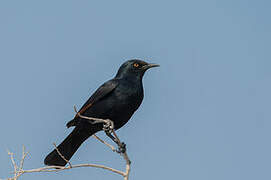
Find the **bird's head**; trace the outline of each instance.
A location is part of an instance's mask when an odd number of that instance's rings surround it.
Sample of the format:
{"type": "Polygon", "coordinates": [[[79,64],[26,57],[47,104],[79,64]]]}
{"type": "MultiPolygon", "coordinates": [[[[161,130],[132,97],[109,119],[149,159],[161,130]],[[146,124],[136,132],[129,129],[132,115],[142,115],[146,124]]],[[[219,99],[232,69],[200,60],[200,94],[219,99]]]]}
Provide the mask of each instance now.
{"type": "Polygon", "coordinates": [[[154,64],[148,63],[144,61],[136,59],[131,59],[133,60],[129,60],[123,63],[119,69],[117,74],[116,76],[117,78],[130,77],[137,77],[142,78],[144,74],[146,71],[147,70],[153,67],[159,67],[159,65],[158,64],[154,64]]]}

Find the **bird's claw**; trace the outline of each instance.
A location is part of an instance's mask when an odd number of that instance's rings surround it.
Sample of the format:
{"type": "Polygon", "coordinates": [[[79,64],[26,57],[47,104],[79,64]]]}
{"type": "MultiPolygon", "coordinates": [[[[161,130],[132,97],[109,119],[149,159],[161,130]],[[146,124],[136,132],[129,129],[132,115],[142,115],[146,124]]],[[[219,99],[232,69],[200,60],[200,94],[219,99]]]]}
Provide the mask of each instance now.
{"type": "Polygon", "coordinates": [[[123,142],[122,141],[118,147],[118,150],[115,151],[118,153],[125,153],[126,151],[126,144],[123,142]]]}
{"type": "Polygon", "coordinates": [[[107,134],[111,134],[113,132],[113,128],[112,124],[108,122],[109,123],[104,123],[103,128],[103,129],[106,133],[107,134]]]}

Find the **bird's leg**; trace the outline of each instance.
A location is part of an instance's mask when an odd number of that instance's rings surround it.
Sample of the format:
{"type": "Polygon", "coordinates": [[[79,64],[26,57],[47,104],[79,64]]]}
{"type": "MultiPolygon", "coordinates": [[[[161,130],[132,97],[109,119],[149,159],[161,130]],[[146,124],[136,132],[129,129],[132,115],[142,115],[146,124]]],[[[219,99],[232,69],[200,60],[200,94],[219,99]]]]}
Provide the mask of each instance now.
{"type": "Polygon", "coordinates": [[[106,132],[106,135],[111,139],[117,144],[118,144],[118,140],[109,132],[106,132]]]}
{"type": "Polygon", "coordinates": [[[113,130],[110,125],[110,123],[105,123],[103,129],[108,137],[114,141],[118,146],[118,150],[115,151],[118,153],[125,153],[126,151],[126,144],[123,142],[121,142],[115,137],[111,134],[113,130]]]}
{"type": "Polygon", "coordinates": [[[118,153],[125,153],[126,151],[126,144],[123,142],[119,142],[111,133],[107,132],[106,131],[106,135],[114,141],[118,146],[118,150],[115,151],[118,153]]]}
{"type": "Polygon", "coordinates": [[[120,153],[125,153],[126,151],[126,144],[124,142],[120,142],[120,144],[118,144],[118,150],[115,152],[120,153]]]}
{"type": "Polygon", "coordinates": [[[107,136],[113,140],[117,145],[118,143],[118,142],[116,138],[111,134],[113,131],[111,124],[112,123],[104,123],[103,128],[103,129],[107,136]]]}

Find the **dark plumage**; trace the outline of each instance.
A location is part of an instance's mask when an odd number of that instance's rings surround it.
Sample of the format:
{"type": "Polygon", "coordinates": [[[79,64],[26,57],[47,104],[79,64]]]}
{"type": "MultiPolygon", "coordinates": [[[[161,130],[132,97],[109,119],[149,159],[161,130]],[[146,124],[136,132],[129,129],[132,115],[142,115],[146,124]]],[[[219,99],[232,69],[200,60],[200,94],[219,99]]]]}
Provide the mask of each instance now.
{"type": "MultiPolygon", "coordinates": [[[[109,119],[113,121],[115,126],[116,130],[120,128],[125,124],[126,124],[133,114],[139,107],[143,99],[144,93],[143,94],[142,78],[146,70],[150,68],[160,66],[155,64],[150,64],[140,60],[129,60],[122,64],[118,71],[116,77],[106,82],[96,90],[96,91],[87,101],[82,107],[79,111],[82,115],[96,118],[109,119]]],[[[75,115],[74,119],[67,123],[67,128],[74,126],[76,127],[73,130],[68,136],[58,147],[58,149],[63,156],[68,160],[70,159],[82,143],[92,135],[97,132],[103,129],[103,123],[95,124],[91,124],[85,120],[75,115]]],[[[59,155],[55,149],[45,158],[44,163],[47,165],[66,166],[66,161],[62,159],[59,155]]]]}

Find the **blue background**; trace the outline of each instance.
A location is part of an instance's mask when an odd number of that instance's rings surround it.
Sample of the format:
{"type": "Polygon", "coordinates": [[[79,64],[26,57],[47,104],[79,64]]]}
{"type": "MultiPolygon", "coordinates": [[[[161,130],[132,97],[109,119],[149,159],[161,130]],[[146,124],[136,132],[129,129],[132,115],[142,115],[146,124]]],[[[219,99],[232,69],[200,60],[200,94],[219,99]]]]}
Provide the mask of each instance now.
{"type": "MultiPolygon", "coordinates": [[[[138,179],[233,180],[271,180],[271,174],[271,129],[270,92],[271,40],[270,1],[234,0],[223,1],[207,0],[162,1],[152,0],[77,1],[65,0],[54,1],[50,0],[44,1],[28,0],[22,1],[2,0],[0,4],[0,80],[1,84],[0,103],[1,124],[0,129],[0,178],[10,177],[13,169],[6,149],[15,153],[17,160],[21,157],[21,150],[23,143],[31,154],[25,161],[25,170],[43,166],[43,159],[47,153],[53,149],[53,142],[59,143],[71,132],[64,126],[74,115],[73,104],[79,108],[96,89],[101,84],[114,76],[120,65],[127,59],[138,58],[151,62],[161,64],[160,68],[152,69],[146,73],[144,78],[145,98],[142,105],[127,125],[118,131],[120,138],[126,142],[132,163],[131,179],[138,179]]],[[[124,169],[125,165],[122,159],[91,137],[82,146],[71,160],[72,164],[85,163],[96,163],[108,165],[118,169],[124,169]]],[[[24,174],[21,179],[35,180],[74,179],[118,180],[122,177],[103,170],[91,168],[81,168],[55,173],[24,174]]],[[[101,131],[100,136],[105,137],[101,131]]]]}

